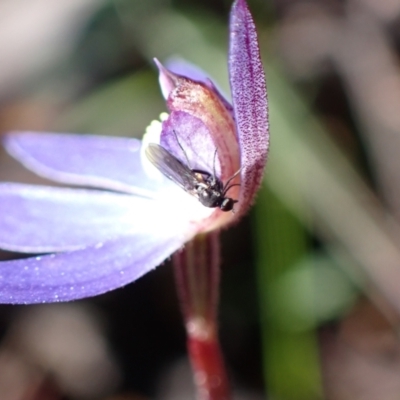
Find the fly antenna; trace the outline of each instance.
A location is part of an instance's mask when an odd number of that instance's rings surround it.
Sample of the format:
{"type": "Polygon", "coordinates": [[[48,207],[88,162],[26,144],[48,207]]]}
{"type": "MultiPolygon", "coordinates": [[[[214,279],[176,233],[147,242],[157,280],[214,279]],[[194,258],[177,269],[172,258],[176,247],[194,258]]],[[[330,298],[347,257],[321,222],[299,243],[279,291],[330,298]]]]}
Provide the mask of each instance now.
{"type": "Polygon", "coordinates": [[[241,172],[241,168],[239,168],[227,181],[225,185],[226,186],[228,186],[231,181],[241,172]]]}
{"type": "Polygon", "coordinates": [[[235,186],[242,186],[239,184],[234,184],[230,185],[230,182],[241,172],[241,168],[239,168],[227,181],[224,186],[223,196],[224,194],[224,197],[229,190],[230,189],[235,186]]]}
{"type": "MultiPolygon", "coordinates": [[[[223,196],[227,195],[226,194],[229,190],[230,189],[235,186],[242,186],[239,184],[234,184],[227,186],[226,184],[223,192],[223,196]]],[[[237,202],[236,200],[235,202],[237,202]]]]}
{"type": "Polygon", "coordinates": [[[213,179],[215,182],[216,176],[216,160],[217,152],[217,148],[216,148],[214,153],[213,162],[213,179]]]}

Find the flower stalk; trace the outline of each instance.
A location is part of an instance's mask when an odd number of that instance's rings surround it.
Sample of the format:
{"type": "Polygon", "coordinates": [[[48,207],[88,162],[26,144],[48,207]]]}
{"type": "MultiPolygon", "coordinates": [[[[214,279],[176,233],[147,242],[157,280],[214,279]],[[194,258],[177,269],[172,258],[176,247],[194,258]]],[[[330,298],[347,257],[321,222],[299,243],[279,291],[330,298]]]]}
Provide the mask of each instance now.
{"type": "Polygon", "coordinates": [[[219,232],[214,232],[198,235],[191,241],[186,244],[185,248],[174,254],[173,259],[176,282],[182,310],[184,316],[187,335],[187,342],[188,352],[194,374],[194,382],[196,387],[198,400],[230,400],[230,393],[229,384],[218,339],[217,307],[219,291],[220,269],[220,251],[219,232]]]}

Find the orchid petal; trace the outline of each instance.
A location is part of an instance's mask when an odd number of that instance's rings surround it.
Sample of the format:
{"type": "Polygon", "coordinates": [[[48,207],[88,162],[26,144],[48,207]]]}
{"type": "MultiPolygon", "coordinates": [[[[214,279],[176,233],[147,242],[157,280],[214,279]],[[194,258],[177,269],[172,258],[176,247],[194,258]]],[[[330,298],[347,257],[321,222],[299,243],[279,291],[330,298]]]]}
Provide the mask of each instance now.
{"type": "Polygon", "coordinates": [[[174,57],[167,60],[165,64],[167,68],[171,71],[176,74],[181,75],[196,81],[201,82],[207,85],[208,87],[216,92],[229,110],[233,112],[232,106],[227,99],[229,98],[213,79],[204,71],[198,66],[193,64],[182,58],[174,57]]]}
{"type": "Polygon", "coordinates": [[[192,82],[199,82],[209,89],[217,96],[219,100],[224,106],[226,111],[233,117],[233,110],[232,106],[218,87],[208,75],[198,67],[182,59],[176,58],[167,61],[167,68],[162,65],[156,58],[154,60],[159,70],[159,81],[162,93],[167,101],[173,89],[177,87],[180,83],[179,77],[189,78],[192,82]]]}
{"type": "Polygon", "coordinates": [[[0,248],[13,251],[32,253],[40,253],[78,249],[97,242],[139,232],[149,232],[149,220],[156,218],[161,226],[166,218],[165,225],[171,222],[166,214],[159,209],[159,204],[151,200],[128,195],[92,190],[46,187],[8,183],[0,185],[0,207],[2,214],[0,221],[0,248]]]}
{"type": "Polygon", "coordinates": [[[210,133],[207,127],[199,118],[195,117],[188,113],[181,111],[173,111],[167,120],[163,122],[162,135],[161,133],[160,144],[184,163],[189,165],[191,169],[194,169],[213,172],[214,170],[220,175],[220,165],[219,160],[216,156],[216,148],[211,138],[210,133]]]}
{"type": "Polygon", "coordinates": [[[183,242],[179,238],[174,230],[170,233],[155,231],[151,234],[140,234],[119,238],[115,240],[90,246],[84,249],[62,253],[17,260],[0,262],[0,303],[11,303],[16,304],[67,301],[98,295],[125,285],[134,281],[160,264],[171,254],[182,246],[183,242]]]}
{"type": "Polygon", "coordinates": [[[196,65],[191,63],[186,60],[179,57],[172,57],[167,59],[165,63],[166,68],[176,74],[184,76],[193,80],[207,84],[210,82],[210,78],[206,72],[196,65]]]}
{"type": "Polygon", "coordinates": [[[269,142],[268,107],[265,77],[257,43],[257,35],[252,17],[244,0],[236,0],[232,8],[230,19],[230,34],[229,67],[231,90],[241,154],[241,174],[242,178],[239,201],[238,214],[242,214],[249,208],[260,185],[267,157],[269,142]]]}
{"type": "Polygon", "coordinates": [[[239,168],[240,159],[235,122],[231,110],[227,108],[224,102],[216,91],[208,86],[190,79],[173,73],[158,63],[160,73],[159,78],[163,93],[168,95],[167,104],[171,113],[176,112],[184,112],[200,120],[208,129],[212,140],[214,144],[212,155],[217,148],[219,160],[221,164],[221,175],[218,177],[223,181],[228,180],[239,168]]]}
{"type": "Polygon", "coordinates": [[[29,169],[40,175],[55,181],[70,184],[108,189],[152,197],[157,188],[154,182],[147,177],[142,167],[140,156],[141,141],[135,139],[88,135],[60,134],[33,132],[14,132],[6,136],[4,145],[9,152],[29,169]]]}

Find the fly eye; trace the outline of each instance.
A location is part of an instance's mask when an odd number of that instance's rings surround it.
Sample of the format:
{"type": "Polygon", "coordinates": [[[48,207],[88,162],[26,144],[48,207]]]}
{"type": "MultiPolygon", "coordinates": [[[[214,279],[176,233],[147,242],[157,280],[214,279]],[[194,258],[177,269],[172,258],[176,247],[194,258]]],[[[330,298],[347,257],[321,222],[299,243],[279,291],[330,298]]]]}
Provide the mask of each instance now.
{"type": "Polygon", "coordinates": [[[222,202],[221,201],[220,209],[223,211],[227,212],[232,210],[234,205],[237,201],[230,198],[224,198],[222,202]]]}

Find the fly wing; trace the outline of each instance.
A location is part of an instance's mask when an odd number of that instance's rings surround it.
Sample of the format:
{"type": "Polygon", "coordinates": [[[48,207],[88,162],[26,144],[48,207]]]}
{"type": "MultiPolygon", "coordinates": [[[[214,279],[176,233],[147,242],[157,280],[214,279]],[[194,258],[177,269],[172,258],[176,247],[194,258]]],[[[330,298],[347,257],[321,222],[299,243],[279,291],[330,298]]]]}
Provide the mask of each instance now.
{"type": "Polygon", "coordinates": [[[188,192],[193,195],[197,195],[195,190],[197,181],[196,177],[191,169],[180,161],[167,150],[158,144],[152,143],[148,145],[145,151],[146,155],[150,162],[168,178],[188,192]]]}

